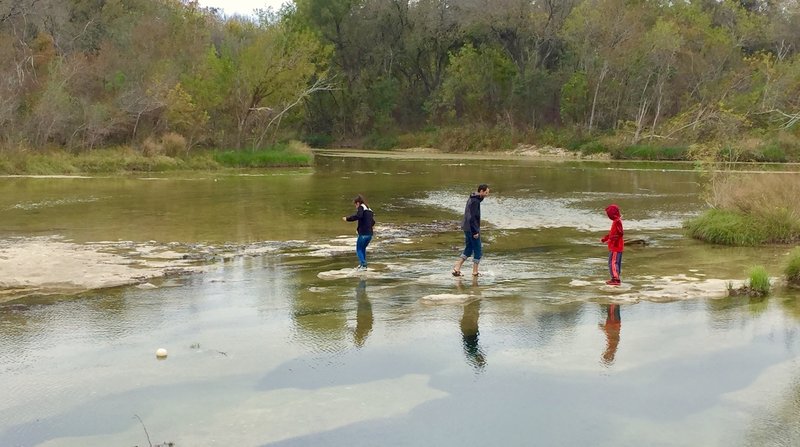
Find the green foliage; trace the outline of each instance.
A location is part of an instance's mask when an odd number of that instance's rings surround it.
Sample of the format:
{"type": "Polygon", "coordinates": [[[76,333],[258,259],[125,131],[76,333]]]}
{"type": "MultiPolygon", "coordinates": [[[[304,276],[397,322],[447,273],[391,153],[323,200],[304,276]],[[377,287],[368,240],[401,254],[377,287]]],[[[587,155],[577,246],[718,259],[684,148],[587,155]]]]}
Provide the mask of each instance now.
{"type": "Polygon", "coordinates": [[[476,48],[468,43],[450,57],[449,63],[435,109],[446,121],[464,119],[474,121],[490,123],[495,121],[498,114],[506,110],[515,72],[513,63],[498,49],[487,46],[476,48]]]}
{"type": "Polygon", "coordinates": [[[574,73],[561,89],[560,114],[562,120],[567,123],[582,124],[586,121],[586,115],[590,106],[589,101],[588,81],[585,73],[579,71],[574,73]]]}
{"type": "Polygon", "coordinates": [[[789,254],[789,259],[787,264],[784,270],[784,274],[786,278],[787,282],[793,285],[800,285],[800,247],[795,247],[789,254]]]}
{"type": "Polygon", "coordinates": [[[264,148],[280,140],[303,135],[316,146],[327,146],[337,139],[365,142],[373,147],[407,146],[408,138],[427,125],[445,126],[441,132],[430,132],[422,142],[440,140],[449,151],[508,147],[529,134],[538,142],[591,154],[609,149],[618,158],[685,159],[683,147],[697,144],[715,148],[714,161],[800,161],[800,32],[796,9],[782,4],[763,10],[756,6],[765,2],[632,2],[621,0],[581,0],[574,2],[493,2],[490,9],[475,2],[302,0],[276,11],[266,11],[253,18],[219,16],[191,1],[41,0],[33,7],[29,0],[12,2],[19,13],[0,15],[0,137],[3,144],[86,149],[124,144],[138,147],[171,131],[185,138],[187,151],[199,147],[264,148]],[[612,145],[604,138],[613,133],[619,137],[612,145]],[[643,144],[625,147],[632,139],[643,144]]]}
{"type": "MultiPolygon", "coordinates": [[[[190,94],[178,83],[168,92],[166,97],[167,107],[165,114],[168,129],[178,134],[191,136],[189,141],[184,140],[177,150],[182,151],[188,149],[191,145],[204,131],[205,127],[209,120],[209,116],[207,112],[199,108],[194,102],[190,94]]],[[[172,144],[171,148],[176,145],[172,144]]],[[[176,138],[172,138],[173,142],[176,138]]]]}
{"type": "Polygon", "coordinates": [[[760,296],[767,295],[770,290],[770,281],[769,276],[765,268],[761,266],[754,266],[748,273],[750,290],[755,294],[760,296]]]}

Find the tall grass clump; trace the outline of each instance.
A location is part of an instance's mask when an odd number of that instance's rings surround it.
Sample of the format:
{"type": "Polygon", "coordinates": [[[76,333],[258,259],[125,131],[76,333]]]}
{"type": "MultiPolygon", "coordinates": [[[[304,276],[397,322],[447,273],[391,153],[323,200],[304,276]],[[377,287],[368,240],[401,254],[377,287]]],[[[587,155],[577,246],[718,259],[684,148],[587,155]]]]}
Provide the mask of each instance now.
{"type": "Polygon", "coordinates": [[[761,266],[755,266],[748,272],[749,280],[749,287],[752,293],[759,296],[767,295],[770,290],[770,282],[768,274],[765,268],[761,266]]]}
{"type": "Polygon", "coordinates": [[[747,284],[735,289],[732,283],[728,283],[727,287],[729,296],[741,296],[762,297],[768,294],[771,286],[768,274],[765,268],[761,266],[753,266],[748,273],[748,280],[747,284]]]}
{"type": "Polygon", "coordinates": [[[795,247],[789,254],[789,260],[787,265],[784,270],[784,272],[787,282],[791,285],[796,286],[800,286],[800,247],[795,247]]]}
{"type": "Polygon", "coordinates": [[[772,243],[792,243],[800,241],[800,199],[800,175],[786,173],[772,172],[754,175],[729,173],[712,178],[707,193],[707,199],[712,208],[701,215],[686,222],[685,227],[691,237],[713,243],[729,245],[749,246],[772,243]]]}
{"type": "Polygon", "coordinates": [[[214,154],[214,160],[221,165],[226,167],[241,168],[295,167],[301,167],[310,166],[312,162],[312,155],[305,145],[294,143],[284,143],[278,144],[268,149],[255,151],[247,150],[234,150],[218,152],[214,154]]]}
{"type": "Polygon", "coordinates": [[[763,231],[754,221],[739,213],[726,210],[712,209],[697,217],[687,221],[684,225],[690,237],[716,244],[738,246],[751,246],[764,243],[766,238],[763,231]]]}

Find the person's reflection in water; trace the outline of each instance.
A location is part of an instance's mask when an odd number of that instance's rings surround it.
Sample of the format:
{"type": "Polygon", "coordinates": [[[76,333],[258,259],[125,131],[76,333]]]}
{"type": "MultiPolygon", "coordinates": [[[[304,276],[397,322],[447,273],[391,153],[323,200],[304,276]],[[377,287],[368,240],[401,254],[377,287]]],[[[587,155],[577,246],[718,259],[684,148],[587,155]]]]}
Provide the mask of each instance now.
{"type": "Polygon", "coordinates": [[[605,323],[601,325],[606,337],[606,348],[602,356],[602,363],[607,366],[611,366],[614,362],[616,353],[620,339],[621,324],[620,307],[618,304],[609,304],[605,306],[606,314],[606,319],[605,323]]]}
{"type": "Polygon", "coordinates": [[[356,325],[354,333],[354,342],[357,348],[363,347],[368,337],[372,330],[374,320],[371,303],[368,298],[366,290],[366,280],[361,280],[356,288],[357,308],[356,321],[356,325]]]}
{"type": "MultiPolygon", "coordinates": [[[[460,321],[460,325],[462,336],[462,343],[467,362],[474,368],[476,372],[482,372],[486,365],[485,355],[479,344],[479,330],[478,323],[480,307],[480,298],[476,297],[464,305],[462,317],[460,321]]],[[[472,282],[472,291],[475,291],[469,295],[479,295],[480,293],[477,287],[477,277],[473,277],[472,282]]],[[[464,291],[460,279],[458,285],[459,291],[464,291]]]]}

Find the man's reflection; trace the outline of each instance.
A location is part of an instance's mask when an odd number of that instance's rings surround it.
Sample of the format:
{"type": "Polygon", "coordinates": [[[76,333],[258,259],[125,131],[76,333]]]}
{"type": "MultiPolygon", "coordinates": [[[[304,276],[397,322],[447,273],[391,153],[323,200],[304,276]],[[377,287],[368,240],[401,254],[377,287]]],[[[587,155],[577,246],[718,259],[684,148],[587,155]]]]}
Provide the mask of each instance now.
{"type": "MultiPolygon", "coordinates": [[[[460,325],[462,336],[462,343],[467,362],[478,372],[482,371],[486,366],[485,354],[479,344],[479,329],[478,324],[480,308],[480,291],[477,287],[477,278],[473,277],[471,291],[470,295],[478,295],[468,303],[464,305],[462,317],[460,321],[460,325]]],[[[463,285],[458,280],[458,289],[463,292],[463,285]]]]}
{"type": "Polygon", "coordinates": [[[606,321],[601,326],[605,334],[607,346],[602,356],[602,361],[607,367],[613,364],[620,339],[621,324],[620,307],[618,304],[609,304],[604,306],[606,313],[606,321]]]}
{"type": "Polygon", "coordinates": [[[371,303],[368,298],[366,290],[366,280],[361,280],[356,288],[357,307],[356,326],[354,333],[354,342],[357,348],[363,347],[365,342],[372,330],[374,320],[371,303]]]}

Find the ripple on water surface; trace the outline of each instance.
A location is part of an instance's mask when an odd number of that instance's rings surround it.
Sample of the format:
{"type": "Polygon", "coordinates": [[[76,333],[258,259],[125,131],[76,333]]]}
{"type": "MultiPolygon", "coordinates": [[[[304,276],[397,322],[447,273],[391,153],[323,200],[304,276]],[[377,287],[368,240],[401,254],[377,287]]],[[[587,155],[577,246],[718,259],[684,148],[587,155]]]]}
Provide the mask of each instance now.
{"type": "MultiPolygon", "coordinates": [[[[532,229],[568,227],[584,231],[606,231],[609,227],[609,221],[603,211],[603,206],[595,204],[596,198],[587,201],[587,197],[560,197],[556,198],[543,196],[523,197],[505,197],[489,196],[481,205],[481,219],[496,227],[506,229],[532,229]]],[[[633,219],[626,218],[623,209],[623,219],[627,227],[643,230],[673,229],[681,227],[685,218],[694,215],[696,211],[668,210],[660,209],[656,211],[649,211],[645,217],[633,219]]],[[[447,191],[435,191],[418,201],[424,205],[440,207],[459,213],[463,213],[466,201],[465,194],[447,191]]]]}

